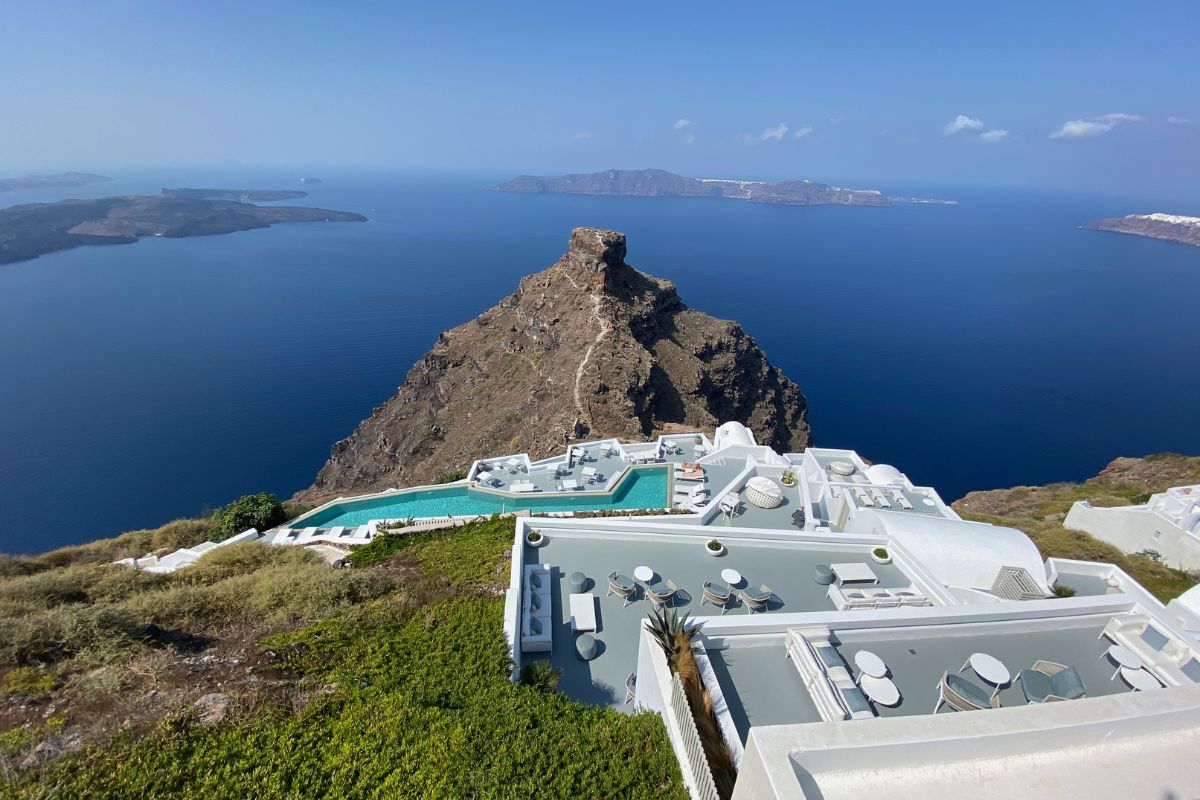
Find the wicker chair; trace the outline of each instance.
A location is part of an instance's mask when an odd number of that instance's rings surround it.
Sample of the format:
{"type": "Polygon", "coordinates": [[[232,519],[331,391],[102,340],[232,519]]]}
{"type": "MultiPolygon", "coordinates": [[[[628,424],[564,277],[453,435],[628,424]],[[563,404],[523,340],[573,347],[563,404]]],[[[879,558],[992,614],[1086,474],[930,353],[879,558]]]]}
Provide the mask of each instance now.
{"type": "Polygon", "coordinates": [[[607,576],[608,588],[607,596],[616,595],[623,599],[623,608],[627,606],[632,601],[632,597],[636,590],[636,584],[627,577],[618,575],[615,570],[607,576]]]}
{"type": "Polygon", "coordinates": [[[728,602],[731,596],[729,590],[723,590],[714,586],[711,581],[705,581],[703,585],[703,593],[701,605],[708,602],[720,607],[723,615],[728,609],[728,602]]]}

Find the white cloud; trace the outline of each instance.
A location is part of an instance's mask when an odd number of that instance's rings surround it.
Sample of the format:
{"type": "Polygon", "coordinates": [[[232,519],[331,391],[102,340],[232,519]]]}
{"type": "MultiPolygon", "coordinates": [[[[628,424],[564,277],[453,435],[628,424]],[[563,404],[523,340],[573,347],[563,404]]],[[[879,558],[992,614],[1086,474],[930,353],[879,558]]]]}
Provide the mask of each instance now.
{"type": "Polygon", "coordinates": [[[789,129],[787,123],[782,123],[765,128],[760,135],[761,141],[774,140],[781,140],[787,133],[789,129]]]}
{"type": "Polygon", "coordinates": [[[691,120],[684,118],[680,118],[672,126],[673,130],[681,135],[684,144],[690,144],[696,141],[695,126],[691,120]]]}
{"type": "Polygon", "coordinates": [[[980,134],[980,139],[985,142],[990,143],[996,143],[1001,141],[1008,136],[1008,131],[1004,129],[991,129],[980,134]]]}
{"type": "Polygon", "coordinates": [[[580,131],[575,133],[573,138],[577,140],[587,140],[592,138],[592,132],[588,131],[580,131]]]}
{"type": "Polygon", "coordinates": [[[1142,121],[1144,117],[1123,113],[1111,113],[1103,116],[1072,120],[1063,123],[1059,129],[1050,134],[1050,139],[1096,137],[1107,133],[1121,123],[1142,121]]]}
{"type": "Polygon", "coordinates": [[[679,131],[686,129],[692,126],[692,122],[685,118],[680,118],[674,123],[673,128],[674,130],[679,131]]]}
{"type": "Polygon", "coordinates": [[[814,128],[810,125],[797,128],[793,133],[794,138],[802,138],[812,133],[814,128]]]}
{"type": "Polygon", "coordinates": [[[1188,124],[1192,121],[1190,119],[1181,117],[1174,116],[1170,116],[1166,118],[1166,122],[1170,124],[1188,124]]]}
{"type": "Polygon", "coordinates": [[[982,129],[984,123],[979,119],[960,114],[944,126],[943,133],[948,136],[953,135],[963,130],[978,130],[982,129]]]}

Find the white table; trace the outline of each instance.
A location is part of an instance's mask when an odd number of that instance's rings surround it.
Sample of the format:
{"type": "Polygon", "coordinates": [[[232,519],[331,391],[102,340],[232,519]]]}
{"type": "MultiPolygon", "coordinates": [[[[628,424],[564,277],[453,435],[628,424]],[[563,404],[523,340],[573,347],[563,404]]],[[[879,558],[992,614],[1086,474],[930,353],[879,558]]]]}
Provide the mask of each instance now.
{"type": "Polygon", "coordinates": [[[654,576],[654,571],[648,566],[642,565],[635,568],[633,572],[634,579],[644,582],[650,582],[654,576]]]}
{"type": "Polygon", "coordinates": [[[589,478],[594,478],[597,473],[596,468],[592,467],[584,467],[581,471],[582,477],[586,479],[589,478]]]}
{"type": "Polygon", "coordinates": [[[994,686],[993,697],[1000,691],[1000,687],[1011,681],[1011,674],[1005,665],[996,658],[984,653],[973,653],[958,671],[963,672],[969,665],[980,679],[994,686]]]}
{"type": "Polygon", "coordinates": [[[573,479],[564,479],[562,483],[564,490],[575,490],[578,486],[577,482],[573,479]]]}
{"type": "Polygon", "coordinates": [[[1106,655],[1117,663],[1118,667],[1110,680],[1115,680],[1116,675],[1122,673],[1123,668],[1132,671],[1142,670],[1144,664],[1138,655],[1129,649],[1123,646],[1114,644],[1108,648],[1106,655]]]}
{"type": "Polygon", "coordinates": [[[487,483],[491,481],[493,476],[491,472],[485,471],[481,471],[476,474],[476,479],[480,482],[487,483]]]}
{"type": "Polygon", "coordinates": [[[860,562],[853,562],[849,563],[834,563],[830,565],[830,569],[838,579],[839,584],[849,582],[861,582],[878,583],[879,579],[868,564],[860,562]]]}
{"type": "Polygon", "coordinates": [[[879,656],[868,650],[861,650],[856,652],[853,659],[855,664],[867,677],[878,678],[884,678],[887,673],[887,666],[879,656]]]}
{"type": "Polygon", "coordinates": [[[742,582],[742,575],[737,570],[730,568],[722,569],[720,574],[722,579],[731,586],[736,586],[742,582]]]}
{"type": "Polygon", "coordinates": [[[575,593],[569,595],[570,620],[573,631],[595,631],[597,627],[595,609],[595,596],[590,593],[575,593]]]}
{"type": "Polygon", "coordinates": [[[1136,691],[1146,691],[1162,688],[1162,685],[1155,676],[1143,668],[1133,668],[1121,666],[1118,670],[1124,681],[1128,684],[1136,691]]]}
{"type": "Polygon", "coordinates": [[[866,675],[860,679],[860,687],[869,699],[882,705],[893,706],[899,702],[900,696],[898,689],[892,681],[885,677],[877,677],[866,675]]]}

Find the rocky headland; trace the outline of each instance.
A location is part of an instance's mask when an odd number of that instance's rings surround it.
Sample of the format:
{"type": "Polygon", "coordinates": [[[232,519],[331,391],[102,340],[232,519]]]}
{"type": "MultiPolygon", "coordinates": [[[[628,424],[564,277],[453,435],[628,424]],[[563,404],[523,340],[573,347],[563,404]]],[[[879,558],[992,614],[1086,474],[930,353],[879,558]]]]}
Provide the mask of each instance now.
{"type": "Polygon", "coordinates": [[[427,482],[442,472],[465,467],[481,455],[526,452],[537,459],[562,450],[567,440],[617,437],[634,441],[674,429],[711,429],[721,422],[735,419],[749,425],[761,442],[782,451],[795,451],[809,444],[806,400],[798,387],[777,369],[738,324],[692,310],[680,300],[674,284],[639,271],[625,263],[626,236],[614,231],[578,227],[570,235],[568,251],[552,266],[522,279],[517,291],[472,320],[440,335],[432,349],[408,371],[406,382],[349,437],[335,444],[330,458],[311,487],[297,497],[307,501],[427,482]]]}
{"type": "Polygon", "coordinates": [[[757,181],[694,178],[681,176],[659,169],[621,170],[613,169],[594,173],[553,176],[522,175],[492,188],[499,192],[577,194],[655,197],[706,197],[739,199],[756,203],[790,205],[847,205],[888,206],[895,202],[949,204],[953,201],[918,198],[891,198],[874,189],[849,189],[807,180],[757,181]]]}
{"type": "MultiPolygon", "coordinates": [[[[165,190],[158,196],[130,195],[93,199],[19,205],[0,210],[0,264],[29,260],[44,254],[86,245],[129,244],[144,236],[180,237],[221,234],[268,227],[276,223],[322,221],[365,221],[366,217],[356,213],[294,206],[259,206],[226,198],[231,193],[244,193],[248,190],[165,190]]],[[[260,192],[259,199],[280,199],[261,195],[304,195],[297,192],[260,192]]]]}
{"type": "Polygon", "coordinates": [[[1086,229],[1106,231],[1159,239],[1196,246],[1200,246],[1200,217],[1176,215],[1158,212],[1144,215],[1135,214],[1117,218],[1104,219],[1082,226],[1086,229]]]}

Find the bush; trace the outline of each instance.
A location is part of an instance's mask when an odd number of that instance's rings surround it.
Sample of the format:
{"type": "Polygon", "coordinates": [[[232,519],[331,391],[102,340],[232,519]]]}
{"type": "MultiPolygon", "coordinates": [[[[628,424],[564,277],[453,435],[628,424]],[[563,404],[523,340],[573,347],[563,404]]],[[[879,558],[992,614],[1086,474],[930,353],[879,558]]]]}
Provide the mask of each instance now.
{"type": "Polygon", "coordinates": [[[0,619],[0,663],[17,664],[50,663],[77,656],[86,656],[89,661],[106,664],[136,644],[139,627],[132,617],[114,606],[77,604],[57,607],[21,616],[0,619]]]}
{"type": "Polygon", "coordinates": [[[1055,584],[1052,588],[1055,597],[1063,598],[1072,597],[1077,594],[1076,590],[1072,587],[1059,584],[1055,584]]]}
{"type": "Polygon", "coordinates": [[[287,515],[277,496],[270,493],[262,492],[244,496],[213,513],[212,534],[215,541],[222,541],[251,528],[264,531],[274,527],[286,521],[287,515]]]}
{"type": "Polygon", "coordinates": [[[444,484],[459,481],[465,479],[467,475],[466,471],[460,470],[453,470],[442,473],[433,480],[433,484],[444,484]]]}
{"type": "Polygon", "coordinates": [[[546,692],[555,691],[562,674],[561,670],[553,666],[549,660],[541,659],[530,662],[523,666],[520,675],[521,684],[546,692]]]}
{"type": "Polygon", "coordinates": [[[367,544],[355,548],[350,552],[349,560],[352,566],[360,568],[369,566],[390,559],[404,547],[403,537],[399,535],[388,534],[386,535],[378,535],[367,544]]]}
{"type": "Polygon", "coordinates": [[[15,667],[7,672],[0,681],[0,693],[7,694],[22,694],[35,698],[41,698],[50,694],[55,688],[55,678],[44,669],[39,669],[28,667],[15,667]]]}

